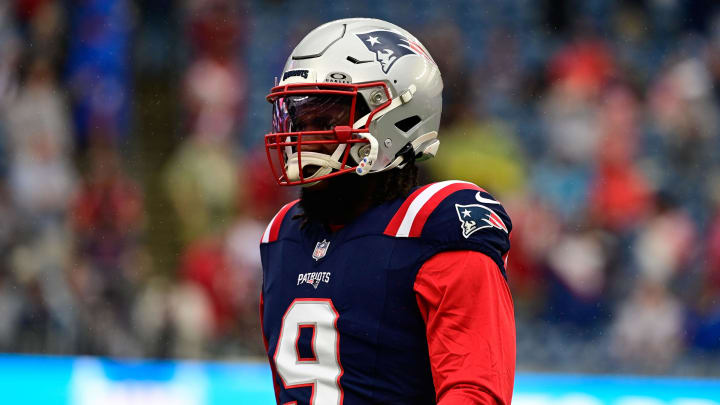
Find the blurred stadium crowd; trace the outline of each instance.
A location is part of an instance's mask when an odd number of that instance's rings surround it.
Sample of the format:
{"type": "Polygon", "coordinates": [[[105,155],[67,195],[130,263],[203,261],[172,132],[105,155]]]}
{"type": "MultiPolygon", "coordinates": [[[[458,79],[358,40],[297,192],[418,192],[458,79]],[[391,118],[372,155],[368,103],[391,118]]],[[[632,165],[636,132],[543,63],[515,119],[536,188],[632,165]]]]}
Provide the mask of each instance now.
{"type": "Polygon", "coordinates": [[[262,355],[257,306],[260,277],[258,241],[267,221],[297,190],[276,188],[266,166],[261,140],[269,124],[269,105],[263,100],[296,40],[323,21],[350,16],[383,17],[416,33],[440,66],[446,89],[440,154],[424,166],[423,180],[458,178],[478,183],[504,202],[515,222],[508,270],[518,319],[518,366],[526,370],[720,375],[720,7],[711,0],[570,1],[556,0],[382,2],[201,0],[136,2],[128,0],[17,0],[0,3],[0,351],[123,356],[232,358],[262,355]]]}

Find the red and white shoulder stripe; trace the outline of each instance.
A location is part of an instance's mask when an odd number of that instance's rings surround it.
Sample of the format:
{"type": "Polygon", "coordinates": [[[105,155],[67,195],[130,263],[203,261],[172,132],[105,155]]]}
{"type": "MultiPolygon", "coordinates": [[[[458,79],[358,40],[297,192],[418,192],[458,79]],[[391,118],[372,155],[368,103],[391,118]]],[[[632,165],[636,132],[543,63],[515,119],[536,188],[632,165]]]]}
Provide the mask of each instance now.
{"type": "Polygon", "coordinates": [[[473,183],[462,181],[450,180],[431,184],[421,187],[410,195],[404,202],[389,223],[384,232],[385,235],[400,237],[419,237],[428,218],[437,206],[448,196],[457,191],[467,189],[485,191],[473,183]]]}
{"type": "Polygon", "coordinates": [[[263,234],[261,239],[261,243],[268,243],[277,240],[282,223],[284,218],[287,213],[299,200],[295,200],[289,203],[288,203],[281,208],[278,212],[271,220],[263,234]]]}

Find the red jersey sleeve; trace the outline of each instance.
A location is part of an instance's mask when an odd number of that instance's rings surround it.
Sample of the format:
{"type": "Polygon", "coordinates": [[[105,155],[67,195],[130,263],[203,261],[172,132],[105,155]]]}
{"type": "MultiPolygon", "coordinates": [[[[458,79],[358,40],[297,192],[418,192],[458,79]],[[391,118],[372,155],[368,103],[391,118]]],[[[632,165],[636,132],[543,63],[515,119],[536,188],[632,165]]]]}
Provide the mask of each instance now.
{"type": "Polygon", "coordinates": [[[435,255],[422,266],[417,275],[414,288],[419,309],[425,321],[431,367],[438,405],[510,404],[513,390],[515,365],[515,328],[513,303],[509,289],[496,263],[486,255],[473,251],[450,251],[435,255]]]}

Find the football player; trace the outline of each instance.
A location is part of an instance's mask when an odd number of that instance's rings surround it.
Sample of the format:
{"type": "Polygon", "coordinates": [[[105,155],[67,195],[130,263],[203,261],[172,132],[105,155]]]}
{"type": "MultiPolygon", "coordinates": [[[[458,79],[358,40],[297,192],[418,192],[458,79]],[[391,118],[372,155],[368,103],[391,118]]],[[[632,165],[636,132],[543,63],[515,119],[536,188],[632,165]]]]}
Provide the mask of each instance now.
{"type": "Polygon", "coordinates": [[[265,148],[275,177],[280,185],[302,185],[300,199],[286,204],[270,222],[261,239],[263,274],[261,317],[278,405],[442,404],[509,404],[512,396],[515,361],[515,332],[512,299],[506,282],[505,261],[509,248],[510,219],[499,202],[477,185],[461,181],[443,181],[418,187],[416,163],[437,154],[443,83],[438,68],[426,48],[413,36],[396,25],[376,19],[353,18],[329,22],[310,32],[293,50],[275,87],[267,97],[272,105],[272,132],[265,136],[265,148]]]}

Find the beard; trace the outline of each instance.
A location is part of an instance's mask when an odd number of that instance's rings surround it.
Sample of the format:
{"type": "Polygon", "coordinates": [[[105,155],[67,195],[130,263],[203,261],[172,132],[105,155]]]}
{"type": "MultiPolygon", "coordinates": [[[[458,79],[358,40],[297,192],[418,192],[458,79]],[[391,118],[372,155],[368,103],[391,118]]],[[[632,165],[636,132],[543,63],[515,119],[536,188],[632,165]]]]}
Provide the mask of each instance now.
{"type": "Polygon", "coordinates": [[[326,225],[343,225],[348,223],[361,212],[363,208],[367,208],[379,177],[384,177],[378,174],[359,176],[351,172],[324,180],[312,186],[302,188],[299,203],[303,211],[303,215],[307,222],[318,223],[326,225]]]}
{"type": "Polygon", "coordinates": [[[301,188],[299,207],[304,211],[300,215],[303,219],[303,225],[314,223],[324,225],[347,225],[365,211],[380,204],[400,198],[405,198],[418,183],[418,171],[413,160],[402,169],[398,168],[382,172],[359,176],[352,172],[329,178],[309,187],[301,188]]]}

